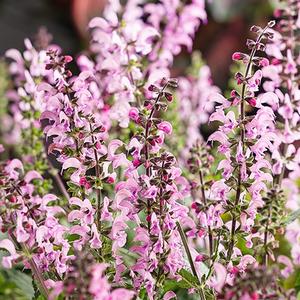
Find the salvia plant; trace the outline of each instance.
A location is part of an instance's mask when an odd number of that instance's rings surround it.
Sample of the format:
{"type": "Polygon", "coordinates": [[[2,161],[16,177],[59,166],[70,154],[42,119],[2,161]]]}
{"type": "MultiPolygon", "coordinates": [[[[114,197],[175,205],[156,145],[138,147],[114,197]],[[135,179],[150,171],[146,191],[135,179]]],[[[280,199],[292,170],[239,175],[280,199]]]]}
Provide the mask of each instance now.
{"type": "Polygon", "coordinates": [[[251,26],[246,51],[233,53],[232,58],[238,65],[234,88],[226,98],[212,82],[209,68],[197,52],[191,54],[191,67],[178,78],[172,78],[171,71],[175,58],[184,47],[191,53],[195,34],[199,26],[207,22],[204,0],[180,1],[144,1],[130,0],[125,3],[109,1],[102,15],[91,20],[89,26],[91,40],[89,50],[74,59],[52,42],[51,37],[43,28],[33,41],[26,39],[24,53],[12,48],[6,52],[8,74],[2,74],[7,100],[1,103],[0,223],[3,275],[16,274],[31,286],[24,295],[19,284],[14,294],[6,294],[5,299],[90,299],[103,300],[238,299],[247,300],[270,299],[299,299],[300,283],[300,201],[300,161],[299,157],[300,123],[299,56],[300,4],[298,0],[283,0],[274,13],[275,20],[261,26],[251,26]],[[201,134],[202,125],[211,133],[206,137],[201,134]]]}

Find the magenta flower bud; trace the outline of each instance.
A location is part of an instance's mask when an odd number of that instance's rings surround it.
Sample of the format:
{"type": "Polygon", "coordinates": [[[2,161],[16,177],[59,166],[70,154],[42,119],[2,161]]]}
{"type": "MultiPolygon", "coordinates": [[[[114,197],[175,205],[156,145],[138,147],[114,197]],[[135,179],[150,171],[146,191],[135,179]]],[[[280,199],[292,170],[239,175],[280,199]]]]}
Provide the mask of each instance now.
{"type": "Polygon", "coordinates": [[[243,59],[244,58],[244,54],[240,52],[235,52],[234,54],[233,52],[232,59],[234,61],[238,61],[243,59]]]}
{"type": "Polygon", "coordinates": [[[200,237],[200,238],[204,236],[206,232],[204,228],[200,228],[202,229],[199,229],[198,233],[198,237],[200,237]]]}
{"type": "Polygon", "coordinates": [[[169,122],[165,121],[164,121],[160,123],[159,123],[157,127],[160,130],[166,133],[167,134],[171,134],[172,132],[172,126],[169,122]]]}
{"type": "Polygon", "coordinates": [[[194,202],[191,204],[191,208],[195,210],[196,208],[197,210],[197,204],[198,203],[194,202]]]}
{"type": "Polygon", "coordinates": [[[109,176],[106,181],[107,183],[112,184],[116,181],[115,180],[112,176],[109,176]]]}
{"type": "Polygon", "coordinates": [[[102,111],[106,112],[110,110],[110,106],[107,104],[105,104],[102,109],[102,111]]]}
{"type": "Polygon", "coordinates": [[[233,268],[232,266],[232,269],[230,271],[231,274],[235,274],[234,275],[239,273],[239,269],[238,268],[234,266],[233,268]]]}
{"type": "Polygon", "coordinates": [[[282,14],[282,10],[280,9],[275,9],[274,12],[274,14],[273,14],[275,18],[280,18],[282,14]]]}
{"type": "Polygon", "coordinates": [[[139,111],[136,107],[132,107],[129,112],[129,118],[132,120],[136,121],[138,119],[139,115],[139,111]]]}
{"type": "Polygon", "coordinates": [[[195,261],[196,262],[202,262],[206,260],[206,259],[205,255],[200,254],[196,256],[195,261]]]}
{"type": "Polygon", "coordinates": [[[259,295],[255,292],[253,292],[250,297],[251,297],[251,300],[259,300],[259,295]]]}
{"type": "Polygon", "coordinates": [[[281,64],[281,60],[277,59],[278,58],[274,58],[271,60],[271,64],[277,66],[275,65],[280,65],[281,64]]]}
{"type": "Polygon", "coordinates": [[[253,107],[256,107],[256,103],[257,105],[256,100],[255,98],[249,98],[251,99],[247,99],[247,101],[249,104],[250,105],[253,107]]]}
{"type": "Polygon", "coordinates": [[[16,203],[17,201],[16,197],[14,196],[10,196],[9,201],[12,203],[16,203]]]}
{"type": "Polygon", "coordinates": [[[236,90],[232,90],[230,94],[230,97],[236,97],[237,95],[237,94],[236,90]]]}
{"type": "Polygon", "coordinates": [[[132,163],[133,163],[133,165],[134,167],[138,167],[141,163],[141,161],[137,158],[135,158],[132,163]]]}
{"type": "Polygon", "coordinates": [[[102,148],[102,145],[98,140],[95,145],[98,150],[102,148]]]}
{"type": "Polygon", "coordinates": [[[64,62],[66,63],[70,63],[73,59],[71,56],[67,55],[65,56],[64,57],[64,62]]]}
{"type": "Polygon", "coordinates": [[[85,186],[87,182],[87,181],[86,177],[81,177],[79,181],[79,183],[81,186],[85,186]]]}
{"type": "Polygon", "coordinates": [[[162,178],[165,182],[166,181],[169,179],[169,175],[163,175],[162,178]]]}
{"type": "Polygon", "coordinates": [[[164,94],[166,99],[167,99],[168,102],[172,102],[173,101],[173,97],[171,93],[165,92],[164,94]]]}

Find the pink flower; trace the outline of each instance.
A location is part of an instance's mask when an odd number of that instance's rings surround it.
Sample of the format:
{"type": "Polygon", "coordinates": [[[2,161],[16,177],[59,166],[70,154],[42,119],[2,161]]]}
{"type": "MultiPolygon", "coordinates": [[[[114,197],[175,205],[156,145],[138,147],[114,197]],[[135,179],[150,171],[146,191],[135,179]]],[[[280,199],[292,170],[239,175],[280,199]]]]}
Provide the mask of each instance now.
{"type": "Polygon", "coordinates": [[[129,111],[129,115],[130,119],[135,120],[133,121],[137,121],[139,117],[139,111],[136,107],[132,107],[129,111]]]}
{"type": "Polygon", "coordinates": [[[4,256],[2,259],[2,263],[3,267],[7,268],[11,268],[12,266],[12,262],[20,257],[20,256],[16,251],[13,243],[8,239],[5,239],[0,241],[0,248],[7,250],[10,254],[10,256],[4,256]]]}
{"type": "Polygon", "coordinates": [[[227,274],[227,272],[224,266],[219,263],[215,262],[214,265],[215,276],[211,277],[209,284],[212,287],[218,292],[221,292],[224,285],[225,285],[227,274]]]}
{"type": "Polygon", "coordinates": [[[281,272],[282,276],[285,278],[289,277],[293,272],[294,268],[292,263],[290,259],[288,257],[281,255],[277,257],[277,260],[278,262],[283,264],[285,267],[281,272]]]}
{"type": "Polygon", "coordinates": [[[171,134],[172,132],[172,126],[169,122],[165,121],[162,122],[157,125],[157,128],[167,134],[171,134]]]}
{"type": "Polygon", "coordinates": [[[233,52],[232,59],[232,60],[237,61],[244,59],[246,56],[246,55],[240,52],[235,52],[234,54],[233,52]]]}

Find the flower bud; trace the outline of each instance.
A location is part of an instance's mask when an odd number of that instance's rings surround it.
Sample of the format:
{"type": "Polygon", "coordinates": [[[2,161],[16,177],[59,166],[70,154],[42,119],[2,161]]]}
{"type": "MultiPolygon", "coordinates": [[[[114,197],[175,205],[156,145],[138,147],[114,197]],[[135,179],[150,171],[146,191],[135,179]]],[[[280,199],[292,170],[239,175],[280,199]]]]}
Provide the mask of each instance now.
{"type": "Polygon", "coordinates": [[[172,102],[173,101],[173,97],[171,93],[167,92],[165,92],[164,95],[168,102],[172,102]]]}
{"type": "Polygon", "coordinates": [[[133,163],[133,165],[134,167],[138,167],[141,163],[141,161],[137,158],[135,158],[132,163],[133,163]]]}
{"type": "Polygon", "coordinates": [[[192,210],[193,209],[197,209],[198,205],[196,202],[193,202],[191,205],[192,210]]]}
{"type": "Polygon", "coordinates": [[[112,184],[116,181],[115,180],[112,176],[109,176],[106,181],[107,183],[112,184]]]}
{"type": "Polygon", "coordinates": [[[158,129],[166,133],[167,134],[171,134],[172,132],[172,126],[169,122],[165,121],[162,122],[157,125],[157,127],[158,129]]]}
{"type": "Polygon", "coordinates": [[[282,9],[275,9],[273,14],[275,18],[280,18],[282,15],[282,11],[283,13],[282,9]]]}
{"type": "Polygon", "coordinates": [[[64,57],[64,62],[66,63],[70,63],[73,59],[71,56],[67,55],[65,56],[64,57]]]}
{"type": "Polygon", "coordinates": [[[12,195],[12,196],[9,197],[9,201],[12,203],[16,203],[17,202],[17,198],[16,197],[12,195]]]}
{"type": "Polygon", "coordinates": [[[153,92],[157,92],[159,90],[155,85],[151,84],[148,88],[149,91],[153,92]]]}
{"type": "Polygon", "coordinates": [[[239,72],[237,74],[236,72],[235,78],[236,80],[238,85],[242,84],[244,82],[244,78],[242,74],[239,72]]]}
{"type": "Polygon", "coordinates": [[[202,262],[206,260],[207,258],[207,256],[202,254],[200,254],[196,256],[195,261],[196,262],[202,262]]]}
{"type": "Polygon", "coordinates": [[[200,238],[204,236],[206,233],[206,232],[204,228],[200,228],[198,232],[198,237],[200,237],[200,238]]]}
{"type": "Polygon", "coordinates": [[[86,177],[81,177],[79,181],[79,183],[82,187],[83,186],[87,183],[87,181],[86,177]]]}
{"type": "Polygon", "coordinates": [[[246,55],[240,52],[235,52],[234,54],[233,52],[232,59],[233,61],[237,61],[242,60],[245,56],[246,55]]]}
{"type": "Polygon", "coordinates": [[[139,115],[139,111],[136,107],[132,107],[129,112],[129,118],[132,120],[136,121],[138,119],[139,115]]]}
{"type": "Polygon", "coordinates": [[[250,106],[251,105],[252,107],[256,107],[256,105],[257,103],[255,98],[247,98],[246,100],[250,106]]]}

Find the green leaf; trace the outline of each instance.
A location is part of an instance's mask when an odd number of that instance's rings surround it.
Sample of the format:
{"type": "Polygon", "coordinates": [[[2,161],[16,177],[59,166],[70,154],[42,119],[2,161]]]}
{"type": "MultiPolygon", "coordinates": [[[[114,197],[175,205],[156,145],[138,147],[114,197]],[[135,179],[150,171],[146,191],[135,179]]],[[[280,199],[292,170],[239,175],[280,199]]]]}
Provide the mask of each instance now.
{"type": "Polygon", "coordinates": [[[31,276],[28,275],[23,273],[20,271],[12,269],[13,270],[6,270],[7,273],[10,281],[14,283],[22,292],[23,296],[29,299],[32,299],[34,296],[34,290],[32,286],[32,280],[31,276]]]}
{"type": "Polygon", "coordinates": [[[300,272],[298,272],[296,276],[295,285],[295,289],[298,294],[300,291],[300,272]]]}
{"type": "Polygon", "coordinates": [[[196,277],[188,271],[184,269],[182,269],[178,272],[180,276],[181,275],[182,278],[183,279],[178,282],[178,286],[181,288],[185,288],[186,289],[198,287],[198,281],[197,277],[196,277]]]}
{"type": "Polygon", "coordinates": [[[284,222],[285,225],[287,225],[291,223],[300,217],[300,209],[297,210],[291,213],[285,218],[283,222],[284,222]]]}

